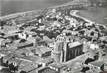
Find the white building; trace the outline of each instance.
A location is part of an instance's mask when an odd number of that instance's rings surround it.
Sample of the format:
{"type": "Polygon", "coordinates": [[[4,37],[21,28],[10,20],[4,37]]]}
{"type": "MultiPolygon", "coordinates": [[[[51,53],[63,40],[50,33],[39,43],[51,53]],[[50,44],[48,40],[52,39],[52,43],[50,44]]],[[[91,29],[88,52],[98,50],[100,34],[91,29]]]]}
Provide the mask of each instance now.
{"type": "Polygon", "coordinates": [[[20,33],[18,34],[19,38],[24,39],[28,38],[27,37],[27,34],[23,33],[20,33]]]}

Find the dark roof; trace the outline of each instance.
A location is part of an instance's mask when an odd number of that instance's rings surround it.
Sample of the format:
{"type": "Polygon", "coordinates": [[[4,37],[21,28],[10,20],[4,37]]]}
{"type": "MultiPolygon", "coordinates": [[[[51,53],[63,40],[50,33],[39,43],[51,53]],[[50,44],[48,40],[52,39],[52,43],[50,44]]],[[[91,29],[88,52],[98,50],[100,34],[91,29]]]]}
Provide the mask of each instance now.
{"type": "Polygon", "coordinates": [[[33,43],[27,42],[23,42],[25,43],[17,43],[17,47],[20,48],[30,47],[33,46],[33,43]]]}
{"type": "Polygon", "coordinates": [[[49,68],[46,68],[42,70],[41,69],[40,73],[58,73],[58,72],[54,70],[49,68]]]}

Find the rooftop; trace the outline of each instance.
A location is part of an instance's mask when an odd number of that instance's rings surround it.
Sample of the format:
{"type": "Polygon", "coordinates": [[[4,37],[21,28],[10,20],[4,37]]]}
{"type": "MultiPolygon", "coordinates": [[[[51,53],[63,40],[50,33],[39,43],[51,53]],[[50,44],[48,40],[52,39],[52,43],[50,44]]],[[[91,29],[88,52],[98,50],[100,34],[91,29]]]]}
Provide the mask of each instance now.
{"type": "Polygon", "coordinates": [[[57,68],[63,68],[65,65],[58,63],[53,63],[49,65],[49,66],[57,68]]]}
{"type": "Polygon", "coordinates": [[[36,50],[38,54],[43,54],[47,52],[51,51],[51,49],[47,47],[43,47],[42,45],[42,47],[38,47],[36,50]]]}
{"type": "Polygon", "coordinates": [[[45,63],[49,63],[54,61],[54,59],[49,57],[49,58],[44,59],[38,62],[45,63]]]}
{"type": "Polygon", "coordinates": [[[69,47],[71,48],[82,45],[80,42],[72,42],[74,43],[69,43],[69,47]]]}

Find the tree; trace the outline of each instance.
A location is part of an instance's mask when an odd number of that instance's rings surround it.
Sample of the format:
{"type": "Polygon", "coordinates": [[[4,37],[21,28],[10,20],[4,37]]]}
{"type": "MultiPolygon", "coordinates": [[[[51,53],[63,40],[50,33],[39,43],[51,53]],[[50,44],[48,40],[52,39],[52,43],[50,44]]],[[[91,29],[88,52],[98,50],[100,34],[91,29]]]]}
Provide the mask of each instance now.
{"type": "Polygon", "coordinates": [[[10,71],[14,71],[14,66],[11,62],[11,64],[9,64],[9,67],[10,71]]]}

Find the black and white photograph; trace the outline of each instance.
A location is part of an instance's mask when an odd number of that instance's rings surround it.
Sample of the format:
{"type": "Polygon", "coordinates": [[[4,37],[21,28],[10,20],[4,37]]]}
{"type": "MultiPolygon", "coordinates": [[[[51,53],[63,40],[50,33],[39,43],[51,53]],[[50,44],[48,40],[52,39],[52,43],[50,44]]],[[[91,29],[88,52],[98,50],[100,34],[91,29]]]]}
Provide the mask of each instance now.
{"type": "Polygon", "coordinates": [[[0,73],[107,73],[107,0],[0,0],[0,73]]]}

